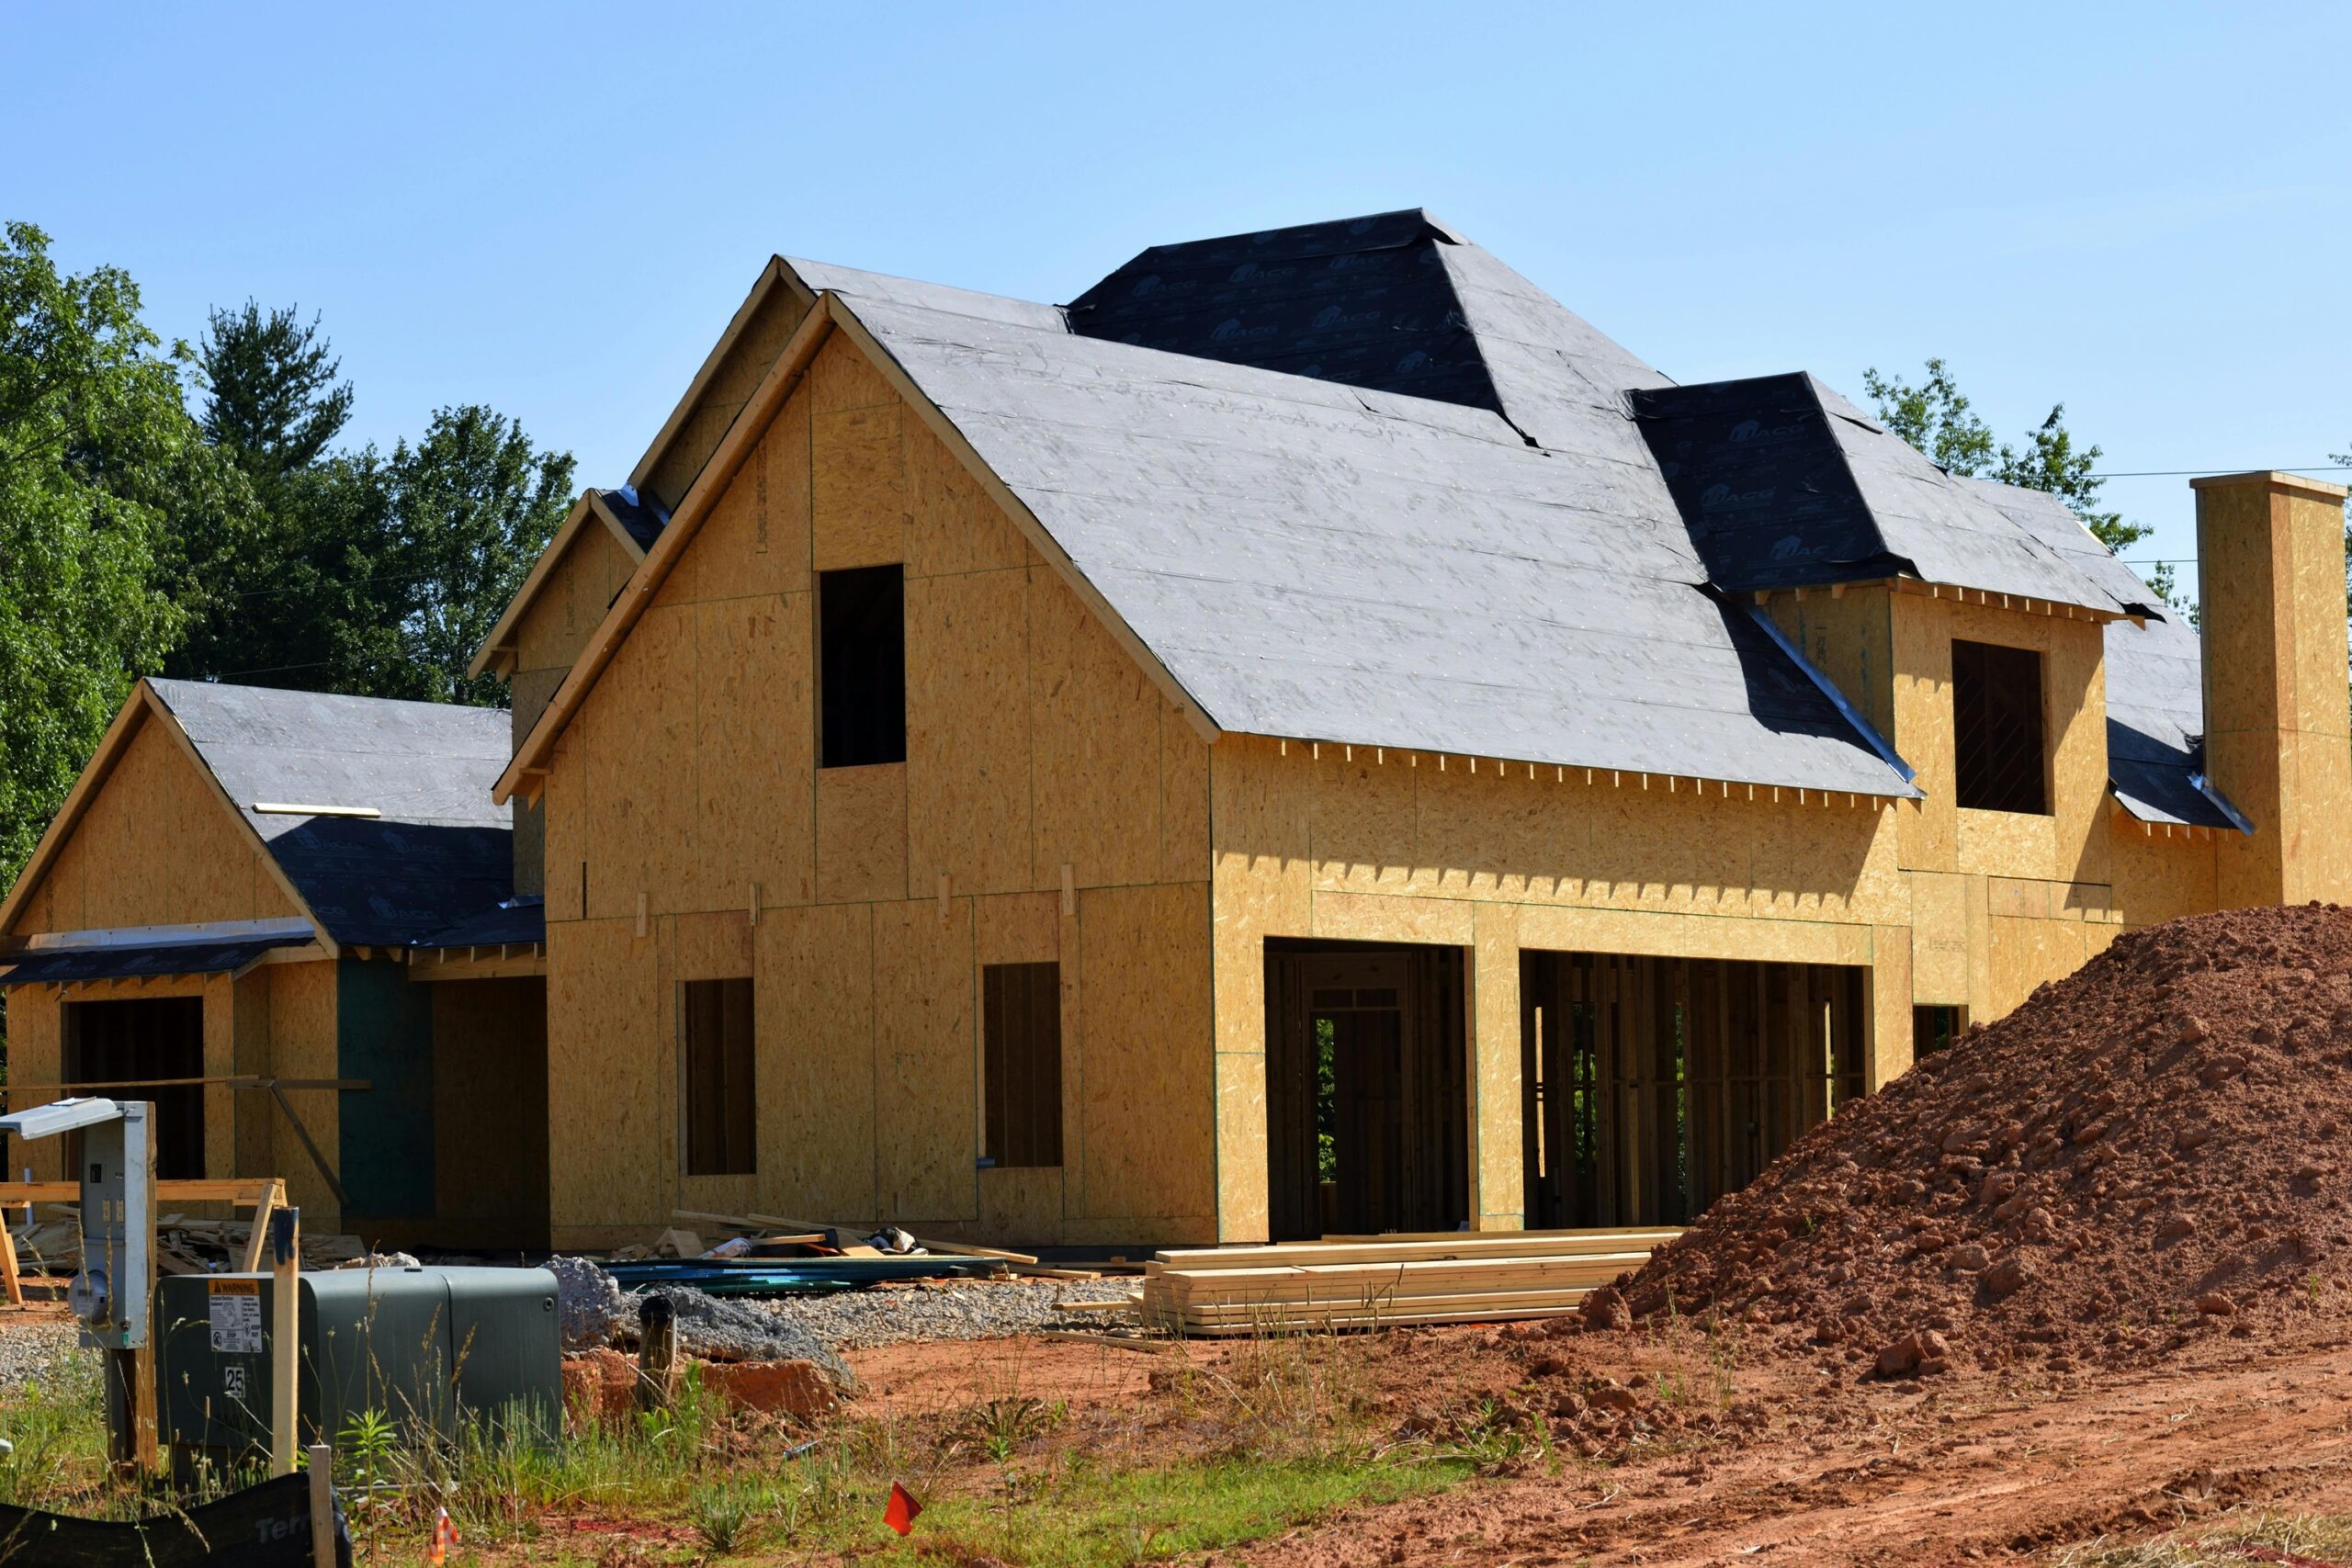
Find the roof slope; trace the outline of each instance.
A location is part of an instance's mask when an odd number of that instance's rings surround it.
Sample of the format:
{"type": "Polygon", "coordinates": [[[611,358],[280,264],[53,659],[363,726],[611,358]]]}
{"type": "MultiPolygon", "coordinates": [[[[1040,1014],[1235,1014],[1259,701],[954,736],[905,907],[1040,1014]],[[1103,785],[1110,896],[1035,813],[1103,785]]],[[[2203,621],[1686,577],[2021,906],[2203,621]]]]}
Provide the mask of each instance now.
{"type": "Polygon", "coordinates": [[[2120,601],[2109,580],[2085,573],[2078,554],[2052,547],[2045,519],[1995,502],[1984,485],[1953,477],[1811,376],[1798,373],[1634,392],[1631,405],[1715,582],[1733,592],[1816,585],[1897,575],[2116,614],[2146,594],[2144,589],[2120,601]]]}
{"type": "Polygon", "coordinates": [[[1498,413],[850,294],[850,309],[1214,721],[1227,730],[1880,795],[1910,793],[1791,660],[1704,588],[1705,573],[1639,444],[1611,452],[1536,449],[1498,413]]]}
{"type": "Polygon", "coordinates": [[[508,754],[510,716],[503,710],[156,679],[148,683],[329,934],[341,944],[393,945],[449,926],[509,897],[512,881],[511,811],[492,803],[490,791],[508,754]],[[374,808],[374,818],[256,811],[255,804],[374,808]]]}
{"type": "Polygon", "coordinates": [[[2120,620],[2105,626],[2107,737],[2110,786],[2119,802],[2134,816],[2146,821],[2218,828],[2244,827],[2234,812],[2203,779],[2203,735],[2200,646],[2198,633],[2168,618],[2151,616],[2142,626],[2120,620]]]}

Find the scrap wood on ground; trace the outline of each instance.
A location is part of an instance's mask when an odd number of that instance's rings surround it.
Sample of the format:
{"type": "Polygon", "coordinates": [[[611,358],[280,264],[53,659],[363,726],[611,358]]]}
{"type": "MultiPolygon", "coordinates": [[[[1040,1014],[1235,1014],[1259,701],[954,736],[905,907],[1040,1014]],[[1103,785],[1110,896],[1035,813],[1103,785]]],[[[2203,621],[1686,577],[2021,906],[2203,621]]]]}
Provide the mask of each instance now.
{"type": "Polygon", "coordinates": [[[2352,912],[2313,905],[2196,916],[2122,935],[2082,968],[1805,1134],[1748,1188],[1722,1201],[1636,1274],[1585,1309],[1599,1323],[1707,1311],[1759,1325],[1868,1375],[1934,1374],[1963,1362],[1993,1368],[2030,1362],[2054,1372],[2146,1362],[2218,1336],[2260,1339],[2288,1323],[2341,1312],[2352,1214],[2343,1143],[2352,1114],[2352,912]]]}

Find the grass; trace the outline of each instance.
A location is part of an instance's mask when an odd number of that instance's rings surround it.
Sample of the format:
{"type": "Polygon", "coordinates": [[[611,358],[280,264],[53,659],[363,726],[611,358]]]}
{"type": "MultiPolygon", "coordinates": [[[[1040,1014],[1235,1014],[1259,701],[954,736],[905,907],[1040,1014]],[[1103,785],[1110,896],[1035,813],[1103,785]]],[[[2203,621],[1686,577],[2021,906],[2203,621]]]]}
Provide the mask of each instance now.
{"type": "Polygon", "coordinates": [[[2183,1526],[2157,1539],[2125,1545],[2097,1541],[2064,1549],[2048,1559],[2052,1568],[2241,1568],[2251,1562],[2301,1559],[2333,1562],[2352,1561],[2352,1517],[2247,1513],[2183,1526]]]}
{"type": "MultiPolygon", "coordinates": [[[[446,1507],[461,1532],[456,1564],[578,1563],[620,1568],[709,1562],[771,1563],[852,1554],[901,1561],[925,1551],[1046,1568],[1149,1561],[1226,1550],[1307,1523],[1341,1506],[1397,1501],[1443,1489],[1541,1450],[1544,1436],[1491,1410],[1464,1412],[1453,1438],[1398,1441],[1374,1392],[1368,1337],[1265,1334],[1207,1361],[1167,1357],[1168,1393],[1144,1408],[1070,1406],[1023,1392],[1018,1362],[918,1412],[847,1408],[815,1432],[723,1408],[691,1372],[672,1409],[608,1425],[575,1418],[553,1443],[512,1430],[436,1435],[392,1414],[364,1412],[337,1435],[334,1470],[360,1563],[414,1562],[437,1509],[446,1507]],[[911,1540],[901,1542],[881,1522],[892,1483],[903,1483],[925,1506],[911,1540]],[[587,1520],[578,1536],[548,1520],[587,1520]]],[[[0,1501],[86,1517],[129,1517],[202,1499],[121,1483],[107,1473],[96,1362],[75,1355],[51,1379],[0,1397],[0,1431],[16,1448],[0,1464],[0,1501]]]]}

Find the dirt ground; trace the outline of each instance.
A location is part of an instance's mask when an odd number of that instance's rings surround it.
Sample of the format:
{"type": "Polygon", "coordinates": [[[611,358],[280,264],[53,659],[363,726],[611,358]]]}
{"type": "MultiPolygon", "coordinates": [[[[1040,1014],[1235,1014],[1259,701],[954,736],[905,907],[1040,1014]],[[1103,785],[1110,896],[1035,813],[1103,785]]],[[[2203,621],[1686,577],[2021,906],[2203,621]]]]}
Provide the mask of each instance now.
{"type": "MultiPolygon", "coordinates": [[[[1406,1435],[1476,1405],[1542,1415],[1566,1391],[1630,1387],[1619,1435],[1583,1458],[1566,1442],[1439,1496],[1348,1513],[1221,1559],[1262,1568],[1324,1568],[1387,1563],[1503,1564],[1924,1564],[2035,1560],[2055,1547],[2101,1538],[2139,1539],[2240,1506],[2301,1512],[2352,1511],[2352,1345],[2332,1324],[2289,1347],[2223,1341],[2160,1369],[2056,1377],[1971,1372],[1905,1384],[1870,1382],[1768,1354],[1749,1362],[1738,1348],[1695,1335],[1600,1335],[1517,1342],[1483,1328],[1428,1330],[1363,1342],[1379,1402],[1406,1435]]],[[[1074,1413],[1141,1415],[1168,1394],[1165,1358],[1034,1339],[967,1346],[905,1346],[853,1357],[876,1402],[908,1413],[1009,1393],[1070,1401],[1074,1413]]],[[[1219,1347],[1192,1355],[1200,1371],[1228,1365],[1237,1351],[1219,1347]]]]}

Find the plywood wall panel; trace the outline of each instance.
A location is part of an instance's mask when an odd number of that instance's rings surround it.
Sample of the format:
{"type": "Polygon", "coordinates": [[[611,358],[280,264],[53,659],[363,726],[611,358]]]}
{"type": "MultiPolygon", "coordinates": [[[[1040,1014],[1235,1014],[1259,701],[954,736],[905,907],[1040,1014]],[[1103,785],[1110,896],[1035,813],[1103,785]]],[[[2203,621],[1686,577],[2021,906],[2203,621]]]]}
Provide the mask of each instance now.
{"type": "MultiPolygon", "coordinates": [[[[338,966],[331,962],[271,964],[254,973],[266,976],[270,1053],[275,1071],[282,1077],[326,1079],[339,1077],[338,1017],[338,966]]],[[[268,1121],[270,1170],[287,1181],[288,1201],[303,1209],[307,1223],[316,1228],[331,1224],[339,1208],[304,1148],[300,1134],[273,1105],[268,1121]]],[[[340,1170],[341,1095],[333,1090],[287,1089],[286,1094],[310,1136],[330,1165],[340,1170]]]]}
{"type": "Polygon", "coordinates": [[[922,421],[910,419],[903,426],[908,525],[905,541],[907,572],[910,578],[1020,569],[1031,564],[1034,553],[1018,527],[983,491],[959,460],[922,421]]]}
{"type": "Polygon", "coordinates": [[[1017,570],[910,580],[906,585],[909,893],[921,896],[944,873],[956,893],[993,894],[1033,886],[1029,821],[1032,792],[1026,573],[1017,570]]]}
{"type": "Polygon", "coordinates": [[[666,991],[659,939],[637,937],[630,919],[594,919],[569,924],[548,946],[550,1180],[556,1245],[564,1246],[566,1235],[665,1224],[676,1188],[674,1009],[666,991]]]}
{"type": "Polygon", "coordinates": [[[766,1213],[846,1223],[879,1218],[875,1181],[877,1155],[876,1089],[874,1009],[874,910],[868,904],[775,910],[764,915],[754,933],[757,1077],[760,1088],[759,1184],[766,1213]]]}
{"type": "Polygon", "coordinates": [[[298,913],[217,785],[166,729],[164,718],[150,716],[141,722],[52,863],[44,882],[45,894],[19,915],[12,934],[113,927],[288,917],[298,913]]]}
{"type": "Polygon", "coordinates": [[[2167,838],[2162,829],[2141,823],[2118,811],[2110,817],[2110,859],[2118,904],[2125,921],[2135,927],[2217,908],[2215,841],[2198,840],[2178,832],[2167,838]]]}
{"type": "Polygon", "coordinates": [[[697,874],[690,892],[694,908],[749,908],[751,885],[759,884],[763,903],[806,903],[814,894],[814,803],[808,782],[814,762],[813,704],[807,655],[812,595],[799,593],[707,603],[696,607],[694,770],[697,874]]]}
{"type": "Polygon", "coordinates": [[[1516,905],[1478,905],[1469,965],[1469,1049],[1471,1211],[1475,1228],[1483,1231],[1515,1231],[1525,1226],[1524,1164],[1521,1144],[1522,1114],[1519,914],[1516,905]]]}
{"type": "Polygon", "coordinates": [[[542,581],[539,591],[514,627],[517,673],[553,672],[559,677],[571,667],[634,570],[638,561],[601,519],[592,516],[578,529],[542,581]]]}
{"type": "Polygon", "coordinates": [[[779,285],[770,288],[704,387],[700,396],[647,478],[648,486],[671,507],[679,502],[807,314],[801,299],[790,288],[779,285]]]}
{"type": "MultiPolygon", "coordinates": [[[[11,988],[6,995],[6,1036],[8,1077],[19,1085],[54,1084],[62,1081],[62,996],[45,986],[11,988]]],[[[13,1143],[8,1155],[18,1168],[29,1167],[36,1180],[62,1180],[62,1139],[51,1138],[13,1143]]],[[[60,1099],[57,1091],[14,1088],[6,1091],[6,1108],[14,1112],[60,1099]]],[[[20,1168],[6,1173],[11,1180],[23,1175],[20,1168]]]]}
{"type": "Polygon", "coordinates": [[[1216,1214],[1213,1032],[1209,1002],[1208,886],[1196,884],[1085,889],[1078,897],[1084,937],[1083,980],[1085,1213],[1098,1217],[1216,1214]]]}
{"type": "Polygon", "coordinates": [[[881,1216],[909,1226],[924,1220],[960,1221],[976,1217],[978,1038],[971,901],[951,898],[944,919],[934,899],[876,907],[874,948],[876,1120],[888,1133],[878,1146],[877,1195],[881,1216]]]}
{"type": "Polygon", "coordinates": [[[901,402],[891,385],[849,338],[835,333],[820,348],[811,364],[808,385],[816,413],[826,414],[878,407],[897,409],[901,402]]]}
{"type": "Polygon", "coordinates": [[[903,763],[818,770],[816,776],[816,877],[818,902],[897,901],[908,894],[907,769],[903,763]]]}
{"type": "Polygon", "coordinates": [[[802,592],[810,588],[809,401],[806,389],[793,395],[711,508],[686,556],[692,558],[695,574],[684,596],[695,602],[802,592]]]}
{"type": "Polygon", "coordinates": [[[1158,879],[1171,881],[1196,881],[1208,874],[1210,861],[1208,825],[1210,810],[1209,788],[1210,746],[1173,705],[1163,703],[1160,709],[1160,853],[1158,879]]]}
{"type": "Polygon", "coordinates": [[[814,563],[819,571],[904,562],[907,552],[908,516],[902,440],[903,411],[895,405],[813,414],[811,436],[811,504],[814,563]]]}
{"type": "Polygon", "coordinates": [[[1155,876],[1159,861],[1159,714],[1167,700],[1050,569],[1029,571],[1030,678],[1033,743],[1039,760],[1033,775],[1035,838],[1033,886],[1057,886],[1061,863],[1071,863],[1080,886],[1146,883],[1155,876]]]}
{"type": "Polygon", "coordinates": [[[976,964],[985,965],[1059,961],[1061,923],[1057,895],[1043,892],[974,898],[976,927],[976,964]]]}

